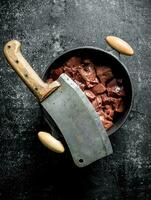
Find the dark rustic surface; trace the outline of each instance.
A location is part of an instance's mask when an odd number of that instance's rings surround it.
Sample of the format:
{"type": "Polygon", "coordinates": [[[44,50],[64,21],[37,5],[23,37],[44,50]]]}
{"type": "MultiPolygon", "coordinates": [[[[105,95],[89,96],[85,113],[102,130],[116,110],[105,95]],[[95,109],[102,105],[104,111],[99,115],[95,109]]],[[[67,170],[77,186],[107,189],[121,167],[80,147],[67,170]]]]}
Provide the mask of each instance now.
{"type": "Polygon", "coordinates": [[[119,1],[113,0],[75,0],[71,1],[63,0],[36,0],[38,1],[26,0],[22,1],[16,0],[1,0],[0,3],[0,116],[0,200],[62,200],[127,200],[136,199],[147,200],[151,199],[151,91],[151,56],[151,0],[123,0],[119,1]],[[13,38],[21,41],[23,53],[37,72],[41,75],[49,64],[52,59],[65,50],[78,46],[87,45],[91,45],[100,47],[104,49],[108,49],[104,41],[105,36],[112,34],[116,35],[128,41],[134,47],[136,54],[134,57],[121,57],[131,73],[134,84],[135,92],[135,97],[133,109],[125,125],[115,134],[110,137],[114,150],[114,154],[91,165],[91,166],[81,169],[74,167],[66,154],[62,156],[51,153],[42,146],[37,138],[37,132],[42,129],[47,129],[42,118],[38,103],[26,87],[7,64],[2,53],[3,46],[5,42],[13,38]]]}

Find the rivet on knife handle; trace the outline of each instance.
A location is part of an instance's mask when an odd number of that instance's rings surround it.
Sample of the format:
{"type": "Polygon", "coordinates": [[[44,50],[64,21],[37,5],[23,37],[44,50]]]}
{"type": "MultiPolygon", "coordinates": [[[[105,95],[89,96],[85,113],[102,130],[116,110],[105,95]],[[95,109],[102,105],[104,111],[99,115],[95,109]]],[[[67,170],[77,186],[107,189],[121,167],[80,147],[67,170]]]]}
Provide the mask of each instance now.
{"type": "Polygon", "coordinates": [[[21,44],[20,42],[16,40],[12,40],[7,43],[4,48],[4,53],[8,61],[12,67],[25,83],[38,99],[39,101],[43,101],[47,96],[57,88],[60,86],[60,83],[56,81],[50,84],[44,83],[42,80],[25,59],[21,53],[20,48],[21,48],[21,44]]]}
{"type": "Polygon", "coordinates": [[[56,152],[57,153],[63,153],[65,150],[63,145],[60,141],[56,139],[50,134],[46,132],[39,132],[38,135],[38,137],[42,144],[46,147],[52,151],[56,152]]]}
{"type": "Polygon", "coordinates": [[[107,35],[106,40],[109,45],[120,53],[123,54],[130,56],[132,56],[134,53],[134,51],[130,45],[125,41],[117,37],[113,36],[108,36],[107,35]]]}

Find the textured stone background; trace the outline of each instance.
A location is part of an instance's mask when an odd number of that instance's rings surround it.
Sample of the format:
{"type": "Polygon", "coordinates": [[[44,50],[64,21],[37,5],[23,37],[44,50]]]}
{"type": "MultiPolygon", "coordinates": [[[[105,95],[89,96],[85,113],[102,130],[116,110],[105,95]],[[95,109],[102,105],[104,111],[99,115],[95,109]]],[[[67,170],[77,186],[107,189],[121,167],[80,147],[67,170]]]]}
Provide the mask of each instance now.
{"type": "Polygon", "coordinates": [[[133,0],[135,1],[123,0],[119,1],[113,0],[51,0],[36,1],[28,0],[21,1],[17,0],[0,0],[0,200],[7,200],[75,200],[130,200],[136,199],[147,200],[151,199],[151,92],[151,19],[151,0],[133,0]],[[19,39],[22,43],[22,49],[23,53],[36,71],[41,75],[54,57],[66,50],[76,46],[89,45],[97,46],[109,50],[104,41],[105,36],[112,34],[116,35],[128,41],[134,48],[136,53],[134,57],[120,57],[129,70],[134,83],[135,92],[135,96],[133,109],[125,125],[115,134],[110,137],[114,150],[114,154],[106,158],[96,162],[90,166],[82,169],[77,169],[72,163],[67,154],[61,156],[50,152],[41,145],[37,138],[37,132],[42,129],[48,129],[44,123],[38,104],[33,96],[8,65],[5,60],[2,52],[4,44],[11,39],[19,39]]]}

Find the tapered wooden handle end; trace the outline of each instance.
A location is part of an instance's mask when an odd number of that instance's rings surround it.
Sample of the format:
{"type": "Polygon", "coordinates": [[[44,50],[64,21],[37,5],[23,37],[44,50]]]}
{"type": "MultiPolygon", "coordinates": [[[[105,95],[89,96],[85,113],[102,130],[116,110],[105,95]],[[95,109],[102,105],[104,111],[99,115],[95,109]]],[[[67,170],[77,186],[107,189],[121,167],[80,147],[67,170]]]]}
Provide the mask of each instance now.
{"type": "Polygon", "coordinates": [[[8,51],[12,51],[16,53],[16,52],[20,51],[21,45],[22,44],[18,41],[16,40],[13,40],[9,41],[9,42],[5,44],[4,48],[4,52],[6,56],[7,54],[8,51]]]}
{"type": "Polygon", "coordinates": [[[126,55],[130,56],[134,55],[134,51],[132,47],[125,41],[118,37],[112,36],[107,36],[106,38],[106,42],[113,48],[120,53],[126,55]]]}
{"type": "Polygon", "coordinates": [[[53,137],[50,133],[44,132],[42,132],[42,131],[38,133],[38,137],[42,144],[49,149],[54,152],[59,153],[64,153],[65,149],[62,143],[58,140],[53,137]]]}

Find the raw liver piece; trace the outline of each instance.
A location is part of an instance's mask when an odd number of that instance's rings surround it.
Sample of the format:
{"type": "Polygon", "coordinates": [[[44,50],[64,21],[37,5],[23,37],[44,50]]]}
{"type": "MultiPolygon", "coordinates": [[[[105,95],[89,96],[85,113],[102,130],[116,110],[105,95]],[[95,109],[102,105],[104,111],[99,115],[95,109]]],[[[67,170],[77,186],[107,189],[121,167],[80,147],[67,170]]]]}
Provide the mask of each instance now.
{"type": "Polygon", "coordinates": [[[95,98],[96,97],[94,93],[90,90],[85,90],[84,92],[90,101],[93,101],[95,98]]]}
{"type": "Polygon", "coordinates": [[[100,82],[98,81],[97,76],[93,81],[89,82],[91,81],[86,81],[86,84],[88,88],[92,88],[93,87],[100,82]]]}
{"type": "Polygon", "coordinates": [[[112,105],[106,105],[104,111],[109,117],[110,115],[110,119],[113,119],[114,113],[114,111],[112,105]]]}
{"type": "Polygon", "coordinates": [[[100,116],[103,116],[105,119],[110,120],[111,120],[112,122],[113,118],[102,110],[100,112],[100,116]]]}
{"type": "Polygon", "coordinates": [[[105,92],[106,91],[106,87],[101,83],[99,83],[93,87],[92,90],[95,94],[100,94],[105,92]]]}
{"type": "Polygon", "coordinates": [[[107,89],[109,87],[118,86],[117,81],[115,78],[113,79],[107,84],[107,89]]]}
{"type": "Polygon", "coordinates": [[[75,71],[71,68],[67,66],[64,66],[64,71],[68,76],[72,78],[73,74],[74,76],[75,71]]]}
{"type": "Polygon", "coordinates": [[[124,103],[122,99],[121,100],[117,106],[115,108],[115,112],[117,112],[122,113],[124,110],[124,106],[125,108],[124,103]]]}
{"type": "Polygon", "coordinates": [[[81,66],[81,59],[78,57],[71,57],[66,63],[67,66],[71,68],[78,67],[80,64],[81,66]]]}
{"type": "Polygon", "coordinates": [[[81,90],[85,91],[84,90],[86,86],[84,83],[80,82],[79,81],[75,79],[75,81],[74,79],[75,83],[81,88],[81,90]]]}
{"type": "Polygon", "coordinates": [[[113,74],[111,68],[106,66],[100,66],[102,67],[97,66],[96,69],[96,73],[102,83],[105,84],[106,82],[107,81],[111,79],[112,77],[113,79],[113,74]]]}
{"type": "Polygon", "coordinates": [[[98,101],[99,105],[102,105],[102,100],[101,95],[97,95],[96,100],[98,101]]]}
{"type": "Polygon", "coordinates": [[[86,84],[85,80],[82,78],[78,71],[73,75],[72,79],[75,80],[76,80],[82,83],[86,84]]]}
{"type": "Polygon", "coordinates": [[[52,78],[55,80],[59,78],[59,77],[63,72],[63,68],[62,67],[58,67],[60,68],[54,69],[52,71],[52,78]]]}
{"type": "Polygon", "coordinates": [[[100,116],[100,121],[104,124],[102,125],[106,128],[104,129],[108,129],[112,127],[113,126],[113,122],[104,118],[103,116],[100,116]]]}
{"type": "Polygon", "coordinates": [[[116,80],[115,78],[111,80],[107,85],[108,96],[116,97],[121,96],[125,96],[125,92],[123,86],[121,85],[122,81],[121,79],[116,80]]]}
{"type": "Polygon", "coordinates": [[[111,100],[111,97],[108,97],[107,94],[102,94],[101,96],[103,105],[110,104],[111,100]]]}
{"type": "Polygon", "coordinates": [[[96,96],[96,98],[92,101],[92,105],[93,105],[97,113],[100,115],[100,111],[102,110],[102,99],[100,95],[96,96]]]}
{"type": "Polygon", "coordinates": [[[111,102],[113,106],[115,111],[118,112],[123,109],[125,108],[122,106],[122,102],[123,102],[122,98],[115,98],[111,97],[110,100],[111,98],[111,102]]]}
{"type": "Polygon", "coordinates": [[[88,66],[84,67],[80,67],[78,70],[80,74],[85,81],[90,82],[96,81],[96,74],[95,69],[93,64],[89,64],[88,66]]]}
{"type": "Polygon", "coordinates": [[[96,99],[92,101],[92,105],[93,105],[97,113],[100,109],[101,107],[101,105],[98,101],[97,99],[96,99]]]}
{"type": "Polygon", "coordinates": [[[108,96],[115,97],[121,96],[119,97],[125,96],[125,92],[123,87],[117,86],[113,86],[111,87],[107,87],[108,96]]]}

